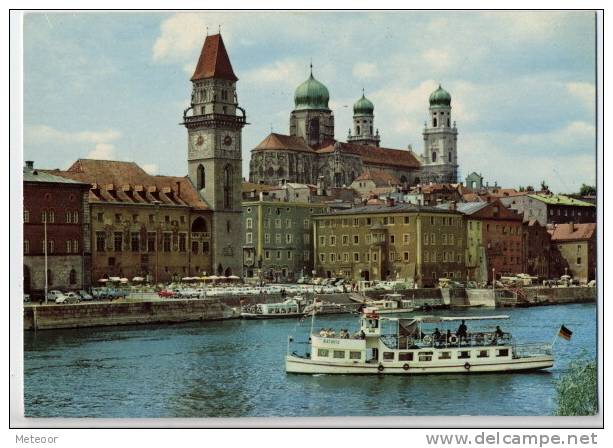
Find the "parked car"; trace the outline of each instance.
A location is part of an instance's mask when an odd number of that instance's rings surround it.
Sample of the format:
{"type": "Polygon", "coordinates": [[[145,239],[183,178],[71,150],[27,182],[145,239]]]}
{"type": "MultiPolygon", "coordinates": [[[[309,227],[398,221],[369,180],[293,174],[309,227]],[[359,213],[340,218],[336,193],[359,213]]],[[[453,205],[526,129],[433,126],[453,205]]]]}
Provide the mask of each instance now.
{"type": "Polygon", "coordinates": [[[86,290],[80,290],[78,293],[83,301],[89,301],[93,300],[93,296],[85,291],[86,290]]]}
{"type": "Polygon", "coordinates": [[[55,303],[64,303],[66,300],[66,296],[59,290],[52,290],[47,292],[47,300],[51,301],[55,301],[55,303]]]}
{"type": "Polygon", "coordinates": [[[158,292],[158,296],[164,298],[171,298],[175,297],[175,292],[168,290],[165,289],[158,292]]]}
{"type": "Polygon", "coordinates": [[[65,294],[66,298],[65,303],[78,303],[81,301],[81,297],[75,292],[71,292],[68,292],[65,294]]]}

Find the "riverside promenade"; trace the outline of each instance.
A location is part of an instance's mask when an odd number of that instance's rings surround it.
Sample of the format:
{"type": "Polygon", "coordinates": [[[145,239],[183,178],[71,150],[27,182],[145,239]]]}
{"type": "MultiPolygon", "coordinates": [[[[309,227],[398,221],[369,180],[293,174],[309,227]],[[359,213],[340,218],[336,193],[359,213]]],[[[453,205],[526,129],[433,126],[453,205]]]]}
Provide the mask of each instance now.
{"type": "MultiPolygon", "coordinates": [[[[219,320],[239,318],[240,296],[229,296],[204,299],[163,299],[154,294],[136,294],[123,300],[83,302],[76,304],[24,304],[23,320],[24,330],[36,330],[123,325],[173,323],[196,321],[219,320]]],[[[489,289],[439,288],[415,289],[396,291],[415,301],[416,305],[445,306],[452,308],[491,307],[525,307],[529,306],[592,302],[596,301],[596,288],[584,287],[551,288],[546,287],[531,287],[522,289],[520,293],[502,289],[495,290],[489,289]]],[[[317,294],[318,298],[328,302],[343,304],[352,303],[349,293],[336,293],[334,294],[317,294]]],[[[278,302],[284,299],[278,294],[252,296],[247,299],[248,303],[278,302]]],[[[375,300],[388,292],[382,291],[373,291],[366,294],[375,300]]],[[[312,298],[313,294],[309,293],[306,298],[312,298]]]]}

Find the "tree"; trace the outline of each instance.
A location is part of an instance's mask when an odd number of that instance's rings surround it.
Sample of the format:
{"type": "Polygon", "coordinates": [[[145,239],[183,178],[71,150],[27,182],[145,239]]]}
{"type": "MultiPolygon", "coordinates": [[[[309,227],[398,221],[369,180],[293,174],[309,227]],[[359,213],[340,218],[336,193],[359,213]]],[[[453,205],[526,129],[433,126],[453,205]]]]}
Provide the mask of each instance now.
{"type": "Polygon", "coordinates": [[[571,363],[567,372],[556,382],[557,400],[557,408],[554,415],[563,416],[578,416],[595,415],[598,411],[597,380],[597,369],[595,361],[579,361],[571,363]]]}
{"type": "Polygon", "coordinates": [[[549,191],[548,185],[546,184],[545,180],[542,180],[540,186],[541,184],[541,191],[549,191]]]}
{"type": "Polygon", "coordinates": [[[597,187],[584,184],[583,183],[580,189],[580,195],[583,196],[595,196],[596,194],[596,188],[597,187]]]}
{"type": "Polygon", "coordinates": [[[523,186],[519,186],[518,189],[519,192],[523,192],[525,191],[525,187],[523,186]]]}

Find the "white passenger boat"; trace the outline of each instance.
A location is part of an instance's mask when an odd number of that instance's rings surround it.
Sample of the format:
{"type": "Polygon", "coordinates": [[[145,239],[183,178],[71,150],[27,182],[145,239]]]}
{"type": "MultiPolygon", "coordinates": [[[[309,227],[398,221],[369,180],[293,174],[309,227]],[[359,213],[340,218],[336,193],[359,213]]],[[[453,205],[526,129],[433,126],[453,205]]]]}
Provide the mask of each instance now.
{"type": "Polygon", "coordinates": [[[410,313],[415,310],[412,300],[404,299],[401,294],[393,293],[395,294],[386,294],[379,300],[371,300],[367,302],[367,306],[375,313],[385,315],[410,313]]]}
{"type": "Polygon", "coordinates": [[[267,303],[248,305],[243,305],[241,308],[241,317],[247,319],[269,319],[278,318],[301,317],[303,316],[303,310],[305,303],[305,298],[301,296],[296,296],[279,303],[267,303]]]}
{"type": "Polygon", "coordinates": [[[544,343],[517,344],[509,333],[501,333],[500,329],[485,331],[475,329],[461,333],[461,337],[446,331],[445,326],[454,325],[459,321],[469,322],[472,326],[475,322],[508,319],[508,316],[449,317],[425,316],[406,318],[380,316],[367,307],[360,318],[360,330],[352,335],[345,331],[337,334],[331,329],[316,334],[312,329],[308,345],[311,349],[302,355],[291,351],[293,339],[289,339],[286,360],[286,373],[318,374],[401,374],[405,375],[435,373],[462,373],[513,372],[545,369],[553,366],[554,361],[550,344],[544,343]]]}
{"type": "Polygon", "coordinates": [[[348,313],[355,312],[357,308],[357,304],[342,304],[334,303],[323,301],[319,299],[315,299],[314,302],[308,305],[304,309],[303,314],[306,316],[310,316],[313,312],[317,315],[342,314],[348,313]]]}

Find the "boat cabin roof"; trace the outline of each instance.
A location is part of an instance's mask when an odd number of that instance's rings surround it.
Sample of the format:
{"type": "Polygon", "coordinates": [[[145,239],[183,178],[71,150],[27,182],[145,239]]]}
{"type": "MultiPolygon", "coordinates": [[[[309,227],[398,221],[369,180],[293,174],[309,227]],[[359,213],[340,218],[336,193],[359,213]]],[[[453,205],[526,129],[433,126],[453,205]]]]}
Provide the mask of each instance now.
{"type": "Polygon", "coordinates": [[[435,323],[451,321],[460,321],[464,320],[468,321],[483,320],[500,320],[509,319],[509,315],[483,316],[435,316],[432,315],[428,316],[417,316],[409,318],[393,317],[379,317],[380,320],[395,321],[410,321],[428,323],[435,323]]]}

